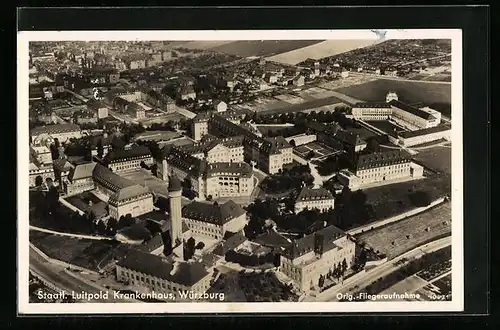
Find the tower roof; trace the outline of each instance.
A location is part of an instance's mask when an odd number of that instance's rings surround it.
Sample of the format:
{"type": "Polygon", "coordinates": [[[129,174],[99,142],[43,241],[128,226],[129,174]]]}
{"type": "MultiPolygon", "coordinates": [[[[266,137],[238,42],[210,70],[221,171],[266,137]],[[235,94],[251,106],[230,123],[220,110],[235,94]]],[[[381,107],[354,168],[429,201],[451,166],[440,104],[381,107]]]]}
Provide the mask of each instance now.
{"type": "Polygon", "coordinates": [[[169,181],[168,190],[171,191],[178,191],[182,190],[182,185],[180,181],[177,177],[177,176],[173,174],[169,176],[169,181]]]}

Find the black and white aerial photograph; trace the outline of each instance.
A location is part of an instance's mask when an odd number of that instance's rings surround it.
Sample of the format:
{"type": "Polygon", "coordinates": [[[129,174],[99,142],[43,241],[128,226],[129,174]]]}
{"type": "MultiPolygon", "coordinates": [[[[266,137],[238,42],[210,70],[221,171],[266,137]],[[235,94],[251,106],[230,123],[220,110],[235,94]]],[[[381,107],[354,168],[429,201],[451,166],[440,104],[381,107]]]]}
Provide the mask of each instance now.
{"type": "Polygon", "coordinates": [[[178,40],[173,32],[152,38],[133,31],[135,37],[103,31],[73,38],[71,33],[25,35],[19,56],[19,149],[20,191],[26,211],[19,219],[20,246],[25,250],[18,269],[27,281],[18,283],[26,311],[63,313],[78,304],[79,311],[103,312],[108,309],[135,312],[206,311],[228,312],[271,311],[359,311],[359,307],[382,311],[451,310],[462,303],[462,265],[452,262],[452,251],[462,230],[461,205],[461,116],[461,63],[455,64],[457,34],[452,30],[412,30],[403,37],[365,29],[366,38],[319,34],[302,40],[257,30],[255,40],[228,39],[215,30],[213,40],[197,40],[195,30],[189,40],[178,40]]]}

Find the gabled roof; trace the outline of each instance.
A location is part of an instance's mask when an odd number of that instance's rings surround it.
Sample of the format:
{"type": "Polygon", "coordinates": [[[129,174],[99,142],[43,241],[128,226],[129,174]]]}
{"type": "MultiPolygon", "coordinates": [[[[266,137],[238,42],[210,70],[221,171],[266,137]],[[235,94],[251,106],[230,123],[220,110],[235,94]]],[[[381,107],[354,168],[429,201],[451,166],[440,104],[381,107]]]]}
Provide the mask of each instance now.
{"type": "Polygon", "coordinates": [[[130,199],[148,194],[151,194],[148,188],[142,186],[137,184],[131,186],[125,187],[119,190],[109,198],[109,203],[112,204],[123,202],[130,199]]]}
{"type": "Polygon", "coordinates": [[[435,118],[433,115],[425,111],[409,105],[398,100],[391,100],[389,103],[390,105],[417,116],[423,119],[429,120],[430,119],[435,118]]]}
{"type": "Polygon", "coordinates": [[[96,165],[96,163],[92,162],[89,163],[76,165],[75,167],[71,168],[70,172],[68,176],[69,180],[72,181],[80,179],[91,178],[93,174],[93,171],[96,165]]]}
{"type": "Polygon", "coordinates": [[[30,133],[32,134],[30,135],[37,135],[45,133],[48,134],[52,134],[69,132],[73,132],[80,131],[80,127],[78,125],[74,124],[53,124],[55,125],[42,126],[33,128],[30,133]]]}
{"type": "Polygon", "coordinates": [[[182,216],[185,218],[211,223],[221,226],[235,218],[240,216],[246,213],[240,206],[233,201],[230,200],[223,204],[219,204],[217,205],[194,201],[191,203],[183,207],[182,212],[182,216]]]}
{"type": "Polygon", "coordinates": [[[191,286],[197,283],[202,279],[209,274],[208,272],[202,264],[198,262],[194,262],[190,263],[186,262],[177,263],[163,257],[150,254],[145,252],[134,250],[130,250],[126,256],[118,262],[118,265],[122,267],[159,278],[178,284],[186,286],[191,286]]]}
{"type": "Polygon", "coordinates": [[[387,151],[368,154],[363,155],[359,155],[357,162],[356,169],[361,170],[380,167],[383,166],[387,166],[401,163],[405,163],[409,162],[411,158],[409,154],[402,150],[390,150],[392,151],[387,151]]]}
{"type": "Polygon", "coordinates": [[[332,193],[328,190],[322,187],[317,188],[313,188],[303,187],[298,196],[296,200],[296,202],[304,201],[321,200],[325,200],[334,199],[334,197],[332,193]]]}
{"type": "Polygon", "coordinates": [[[322,246],[323,253],[329,251],[337,247],[335,243],[338,239],[347,235],[342,230],[332,225],[324,228],[306,236],[300,239],[294,240],[285,250],[283,254],[288,258],[292,260],[304,255],[314,250],[315,246],[316,237],[318,237],[318,241],[322,246]]]}
{"type": "Polygon", "coordinates": [[[114,173],[107,168],[97,163],[93,170],[92,177],[93,175],[94,182],[100,183],[100,184],[104,185],[115,192],[126,187],[137,185],[133,181],[129,180],[114,173]]]}
{"type": "Polygon", "coordinates": [[[392,108],[390,104],[385,102],[360,102],[362,103],[357,103],[353,105],[353,108],[385,108],[390,109],[392,108]]]}

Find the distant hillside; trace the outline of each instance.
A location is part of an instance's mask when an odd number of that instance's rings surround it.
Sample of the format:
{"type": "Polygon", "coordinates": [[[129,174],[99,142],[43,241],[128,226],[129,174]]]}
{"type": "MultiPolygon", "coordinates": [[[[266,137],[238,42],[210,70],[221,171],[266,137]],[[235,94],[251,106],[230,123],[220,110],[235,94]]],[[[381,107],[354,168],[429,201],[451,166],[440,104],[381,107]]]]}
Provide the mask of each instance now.
{"type": "Polygon", "coordinates": [[[295,65],[309,58],[314,59],[319,59],[347,52],[362,47],[366,47],[377,43],[377,40],[325,40],[325,41],[283,53],[273,56],[267,58],[269,60],[281,63],[295,65]]]}

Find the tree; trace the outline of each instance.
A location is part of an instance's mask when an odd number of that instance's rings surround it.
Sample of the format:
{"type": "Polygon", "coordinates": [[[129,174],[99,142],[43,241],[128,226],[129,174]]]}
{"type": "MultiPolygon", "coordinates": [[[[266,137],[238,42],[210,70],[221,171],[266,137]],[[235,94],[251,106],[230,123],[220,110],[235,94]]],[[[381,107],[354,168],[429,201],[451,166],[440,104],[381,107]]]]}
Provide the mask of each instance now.
{"type": "Polygon", "coordinates": [[[296,147],[296,143],[294,139],[291,139],[293,140],[289,140],[291,141],[289,142],[292,147],[296,147]]]}
{"type": "Polygon", "coordinates": [[[205,246],[206,245],[202,242],[198,242],[195,247],[195,249],[200,249],[200,250],[204,248],[205,246]]]}
{"type": "Polygon", "coordinates": [[[318,281],[318,285],[320,288],[323,287],[325,279],[326,278],[322,275],[321,274],[318,281]]]}
{"type": "Polygon", "coordinates": [[[190,237],[184,245],[184,260],[186,261],[190,259],[191,259],[194,254],[195,246],[196,243],[194,238],[192,237],[190,237]]]}
{"type": "Polygon", "coordinates": [[[40,175],[36,177],[35,180],[35,186],[39,187],[40,186],[43,184],[43,179],[40,175]]]}
{"type": "Polygon", "coordinates": [[[344,258],[341,265],[341,271],[342,275],[344,275],[348,267],[347,263],[345,258],[344,258]]]}
{"type": "Polygon", "coordinates": [[[116,232],[117,225],[118,223],[116,219],[112,218],[111,217],[108,221],[106,231],[108,235],[114,235],[116,232]]]}
{"type": "Polygon", "coordinates": [[[96,230],[98,234],[103,235],[106,233],[106,226],[102,220],[99,220],[96,227],[96,230]]]}
{"type": "Polygon", "coordinates": [[[97,147],[97,156],[100,158],[102,158],[104,153],[104,149],[102,141],[102,139],[98,139],[96,147],[97,147]]]}

